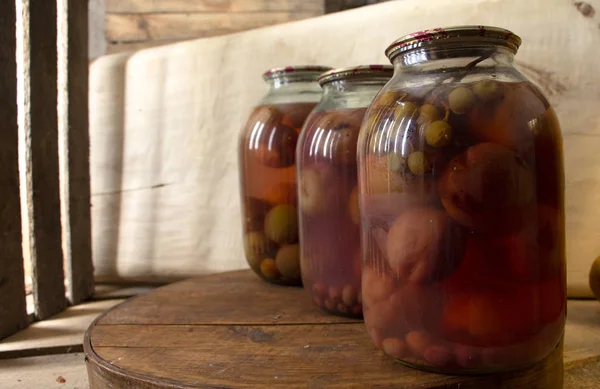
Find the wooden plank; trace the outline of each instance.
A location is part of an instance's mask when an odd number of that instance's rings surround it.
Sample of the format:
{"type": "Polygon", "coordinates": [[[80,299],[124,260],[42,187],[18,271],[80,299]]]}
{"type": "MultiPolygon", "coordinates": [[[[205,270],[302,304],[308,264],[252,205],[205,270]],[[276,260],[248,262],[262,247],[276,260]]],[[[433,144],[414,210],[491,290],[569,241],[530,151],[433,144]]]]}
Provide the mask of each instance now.
{"type": "MultiPolygon", "coordinates": [[[[502,388],[521,389],[562,389],[562,350],[558,347],[547,360],[532,367],[515,373],[495,374],[479,378],[431,374],[404,366],[383,355],[372,344],[361,325],[353,325],[346,329],[335,326],[288,326],[271,329],[240,327],[227,328],[219,327],[210,327],[189,332],[189,338],[199,337],[205,340],[204,346],[190,349],[139,347],[104,347],[94,346],[94,351],[111,367],[101,372],[104,382],[98,379],[96,371],[90,371],[90,389],[106,389],[121,385],[126,380],[135,381],[135,387],[165,389],[173,387],[185,389],[199,387],[194,384],[200,382],[203,388],[253,388],[272,387],[276,383],[282,387],[295,388],[358,388],[373,387],[415,389],[451,388],[456,389],[498,389],[502,388]],[[148,382],[147,386],[139,385],[140,380],[148,382]],[[202,335],[203,331],[211,333],[212,337],[202,335]]],[[[96,357],[87,354],[92,363],[87,368],[93,370],[96,357]]]]}
{"type": "Polygon", "coordinates": [[[308,12],[323,12],[323,0],[230,0],[226,1],[218,0],[196,0],[192,1],[188,0],[156,0],[152,1],[142,0],[107,0],[106,9],[108,13],[159,13],[168,12],[172,13],[189,12],[246,12],[269,11],[308,12]]]}
{"type": "Polygon", "coordinates": [[[0,339],[5,337],[25,327],[27,323],[23,258],[21,239],[21,225],[18,158],[17,86],[16,37],[16,10],[14,1],[0,2],[0,62],[0,122],[2,126],[0,133],[0,205],[0,221],[0,246],[2,250],[0,270],[0,339]]]}
{"type": "Polygon", "coordinates": [[[170,285],[128,301],[103,315],[88,330],[84,343],[92,389],[103,389],[123,386],[123,382],[130,381],[132,386],[143,388],[254,387],[329,387],[333,388],[364,387],[400,387],[408,389],[467,388],[562,389],[563,368],[569,369],[600,357],[600,329],[596,326],[600,315],[600,304],[595,301],[569,301],[567,321],[564,338],[546,360],[529,368],[508,373],[469,377],[431,374],[405,367],[395,362],[376,348],[360,320],[349,320],[325,314],[314,305],[306,292],[298,288],[279,287],[262,282],[250,270],[206,276],[170,285]]]}
{"type": "Polygon", "coordinates": [[[161,40],[209,37],[292,21],[304,19],[320,15],[320,12],[277,12],[255,13],[234,13],[221,12],[217,13],[183,13],[165,14],[106,14],[106,35],[109,42],[130,42],[150,40],[161,40]]]}
{"type": "Polygon", "coordinates": [[[103,316],[99,325],[170,324],[175,316],[178,324],[213,324],[228,325],[242,322],[258,325],[274,324],[325,323],[357,323],[357,320],[338,317],[327,314],[313,307],[308,293],[301,288],[284,288],[273,285],[265,285],[251,271],[239,271],[218,274],[182,282],[160,288],[153,292],[135,298],[136,304],[130,304],[126,310],[112,311],[103,316]],[[285,293],[286,298],[273,298],[278,292],[285,293]],[[208,304],[213,301],[219,301],[221,304],[208,304]],[[253,306],[249,313],[248,306],[253,306]],[[270,303],[260,304],[261,301],[270,303]],[[172,296],[178,296],[175,300],[172,296]]]}
{"type": "Polygon", "coordinates": [[[39,355],[48,350],[57,349],[65,351],[69,347],[74,348],[81,345],[85,331],[99,315],[125,300],[121,299],[112,299],[100,301],[88,302],[68,308],[63,312],[56,315],[50,320],[40,321],[32,324],[26,329],[5,339],[0,342],[0,359],[4,359],[8,356],[13,357],[18,357],[35,354],[39,355]]]}
{"type": "Polygon", "coordinates": [[[89,153],[88,102],[88,16],[87,1],[71,0],[60,0],[59,5],[59,89],[58,98],[59,148],[62,230],[67,296],[71,304],[76,304],[90,297],[94,290],[93,270],[91,250],[90,185],[89,153]]]}
{"type": "Polygon", "coordinates": [[[85,364],[84,360],[85,356],[81,353],[13,359],[9,360],[0,360],[0,381],[3,389],[40,389],[38,388],[51,389],[59,388],[66,389],[83,389],[89,387],[85,364]],[[58,377],[62,377],[63,381],[58,377]]]}
{"type": "Polygon", "coordinates": [[[26,194],[26,221],[33,274],[33,287],[36,315],[39,319],[44,319],[63,310],[66,304],[63,265],[63,252],[61,244],[60,192],[59,183],[57,97],[57,7],[56,0],[32,0],[24,2],[24,27],[28,33],[24,42],[24,51],[23,56],[25,88],[23,92],[24,121],[21,127],[25,164],[22,168],[21,172],[26,194]]]}

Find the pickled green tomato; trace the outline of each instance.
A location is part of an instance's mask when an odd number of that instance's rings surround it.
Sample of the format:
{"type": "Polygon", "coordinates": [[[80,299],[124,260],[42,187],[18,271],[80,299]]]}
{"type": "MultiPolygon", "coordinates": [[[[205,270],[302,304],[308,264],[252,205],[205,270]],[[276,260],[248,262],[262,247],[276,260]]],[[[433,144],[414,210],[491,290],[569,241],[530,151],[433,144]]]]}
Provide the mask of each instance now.
{"type": "Polygon", "coordinates": [[[251,232],[247,233],[244,239],[244,248],[247,259],[251,268],[256,269],[260,266],[261,261],[267,256],[270,250],[271,245],[264,233],[256,231],[251,232]]]}
{"type": "Polygon", "coordinates": [[[441,113],[439,109],[435,106],[431,104],[423,104],[419,109],[419,119],[420,123],[424,123],[425,124],[433,122],[441,119],[441,113]]]}
{"type": "Polygon", "coordinates": [[[464,114],[475,104],[476,100],[474,93],[470,89],[466,87],[456,87],[448,96],[448,103],[452,111],[457,114],[464,114]]]}
{"type": "Polygon", "coordinates": [[[485,102],[489,102],[495,100],[499,98],[503,95],[504,90],[496,81],[490,80],[483,80],[478,82],[473,85],[473,91],[478,98],[485,102]]]}
{"type": "Polygon", "coordinates": [[[411,172],[416,175],[422,175],[426,173],[430,168],[430,164],[427,157],[425,153],[421,151],[416,151],[409,154],[408,159],[408,166],[411,172]]]}
{"type": "Polygon", "coordinates": [[[265,219],[265,235],[271,240],[279,244],[294,243],[298,238],[298,219],[296,207],[288,204],[282,204],[272,208],[266,216],[265,219]]]}
{"type": "Polygon", "coordinates": [[[450,143],[452,135],[452,128],[446,121],[438,120],[428,125],[425,131],[425,139],[428,144],[433,147],[438,148],[445,147],[450,143]]]}
{"type": "Polygon", "coordinates": [[[418,107],[415,103],[411,102],[402,102],[400,103],[399,103],[395,110],[395,115],[397,119],[397,120],[401,120],[403,118],[409,117],[413,115],[417,112],[418,108],[418,107]]]}

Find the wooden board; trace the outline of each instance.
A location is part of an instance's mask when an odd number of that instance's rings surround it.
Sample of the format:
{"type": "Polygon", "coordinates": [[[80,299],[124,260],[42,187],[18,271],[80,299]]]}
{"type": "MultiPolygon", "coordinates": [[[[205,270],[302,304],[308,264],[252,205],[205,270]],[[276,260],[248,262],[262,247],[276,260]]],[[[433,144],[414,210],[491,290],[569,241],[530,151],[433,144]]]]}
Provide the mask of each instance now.
{"type": "Polygon", "coordinates": [[[59,149],[61,200],[62,234],[67,292],[67,296],[71,304],[77,304],[93,295],[94,288],[91,239],[90,190],[88,100],[88,1],[69,0],[59,3],[59,33],[58,44],[59,48],[58,99],[59,149]]]}
{"type": "MultiPolygon", "coordinates": [[[[573,296],[590,296],[588,273],[591,263],[600,253],[600,207],[600,159],[597,148],[600,131],[600,118],[595,112],[600,102],[600,75],[597,71],[600,55],[599,12],[586,16],[569,0],[402,0],[388,2],[302,21],[225,36],[179,43],[137,52],[128,57],[108,56],[93,62],[91,72],[91,146],[93,243],[97,278],[104,280],[169,280],[247,267],[242,251],[236,143],[238,134],[252,107],[267,90],[259,75],[269,67],[304,63],[343,66],[370,63],[387,63],[383,50],[391,42],[404,34],[432,27],[462,24],[492,24],[512,29],[525,41],[516,58],[517,64],[549,97],[559,115],[565,140],[568,280],[569,294],[573,296]]],[[[600,10],[600,0],[588,0],[596,10],[600,10]]]]}
{"type": "Polygon", "coordinates": [[[26,199],[26,224],[28,232],[26,241],[30,251],[33,274],[33,290],[36,316],[41,319],[47,318],[63,310],[66,305],[64,280],[60,204],[57,102],[57,0],[31,0],[24,3],[23,26],[28,32],[25,36],[23,48],[24,89],[21,93],[23,100],[23,122],[21,126],[25,164],[21,171],[23,194],[26,199]]]}
{"type": "Polygon", "coordinates": [[[118,42],[153,41],[210,37],[265,26],[313,17],[322,14],[318,12],[239,12],[233,13],[224,12],[220,13],[172,13],[150,14],[106,14],[106,34],[108,42],[118,42]]]}
{"type": "Polygon", "coordinates": [[[323,0],[213,0],[156,0],[152,1],[142,0],[106,0],[106,11],[109,13],[158,13],[167,12],[171,13],[186,12],[245,12],[268,11],[285,11],[300,12],[305,11],[322,13],[323,9],[323,0]]]}
{"type": "Polygon", "coordinates": [[[0,246],[3,252],[0,261],[0,339],[12,334],[25,327],[27,322],[24,275],[24,267],[22,247],[20,202],[19,187],[18,149],[17,92],[16,31],[16,18],[15,1],[0,2],[0,62],[0,122],[2,126],[0,133],[0,205],[0,221],[0,246]]]}
{"type": "Polygon", "coordinates": [[[480,377],[459,377],[426,373],[397,364],[377,350],[367,335],[362,321],[331,316],[316,308],[304,290],[265,284],[249,271],[239,271],[198,278],[167,286],[119,305],[99,318],[88,330],[84,343],[91,389],[133,386],[139,388],[277,387],[342,388],[356,387],[449,388],[466,388],[557,389],[562,387],[564,367],[570,380],[578,384],[594,382],[598,374],[580,373],[583,378],[569,377],[570,370],[596,366],[600,356],[600,303],[590,301],[570,301],[565,341],[544,361],[524,371],[480,377]]]}

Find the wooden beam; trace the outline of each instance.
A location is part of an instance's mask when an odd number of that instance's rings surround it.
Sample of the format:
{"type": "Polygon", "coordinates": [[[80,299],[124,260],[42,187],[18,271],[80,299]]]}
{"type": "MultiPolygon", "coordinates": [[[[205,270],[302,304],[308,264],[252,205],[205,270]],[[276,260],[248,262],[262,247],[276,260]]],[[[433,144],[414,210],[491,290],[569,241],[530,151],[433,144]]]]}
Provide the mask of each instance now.
{"type": "Polygon", "coordinates": [[[179,13],[184,12],[246,12],[269,11],[313,12],[318,12],[322,13],[324,4],[323,0],[233,0],[225,1],[203,0],[156,0],[152,1],[142,0],[107,0],[106,9],[108,13],[150,13],[175,12],[179,13]]]}
{"type": "Polygon", "coordinates": [[[21,228],[18,158],[17,85],[16,42],[16,18],[15,1],[0,1],[0,121],[2,128],[0,132],[0,205],[0,246],[2,250],[0,256],[0,339],[18,331],[27,325],[21,228]]]}
{"type": "Polygon", "coordinates": [[[58,47],[59,63],[58,80],[59,85],[58,92],[59,155],[60,169],[62,231],[67,293],[70,304],[76,304],[90,297],[94,291],[93,268],[91,251],[90,186],[89,152],[90,148],[88,122],[88,1],[72,0],[58,0],[58,47]]]}
{"type": "Polygon", "coordinates": [[[156,14],[106,14],[106,34],[108,42],[131,42],[153,40],[165,40],[207,37],[214,36],[303,19],[320,15],[320,12],[280,12],[258,13],[235,13],[222,12],[218,13],[188,13],[170,14],[166,13],[156,14]]]}
{"type": "Polygon", "coordinates": [[[61,232],[58,149],[57,101],[57,0],[23,0],[22,22],[24,33],[22,58],[23,68],[20,108],[23,112],[20,125],[22,158],[21,173],[23,193],[25,194],[23,211],[33,271],[33,290],[36,316],[40,319],[44,319],[63,310],[66,304],[65,295],[61,232]]]}

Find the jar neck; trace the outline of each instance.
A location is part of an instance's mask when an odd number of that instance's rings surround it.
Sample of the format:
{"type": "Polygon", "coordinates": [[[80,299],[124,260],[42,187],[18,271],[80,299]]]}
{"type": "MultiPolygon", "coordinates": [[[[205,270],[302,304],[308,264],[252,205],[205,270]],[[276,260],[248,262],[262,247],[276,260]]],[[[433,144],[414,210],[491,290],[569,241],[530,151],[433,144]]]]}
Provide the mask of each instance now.
{"type": "Polygon", "coordinates": [[[443,47],[431,47],[412,51],[396,56],[393,60],[395,71],[395,75],[401,74],[454,72],[468,70],[475,72],[479,72],[494,71],[498,69],[504,68],[508,69],[513,68],[514,52],[509,49],[504,47],[484,45],[456,47],[458,46],[443,47]]]}
{"type": "Polygon", "coordinates": [[[298,78],[282,76],[266,80],[269,87],[267,94],[262,99],[261,104],[278,104],[304,102],[308,102],[315,103],[319,101],[323,91],[314,78],[298,78]]]}
{"type": "Polygon", "coordinates": [[[351,108],[359,108],[368,107],[377,94],[390,79],[380,79],[344,80],[340,80],[329,82],[323,86],[323,99],[319,106],[321,110],[351,108]]]}

